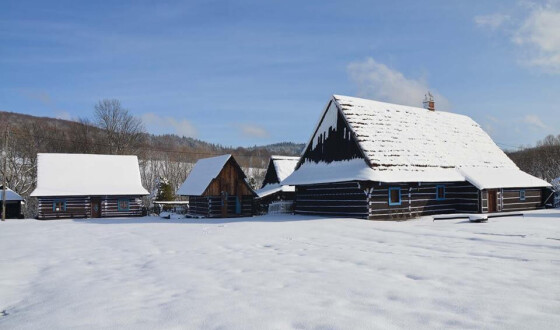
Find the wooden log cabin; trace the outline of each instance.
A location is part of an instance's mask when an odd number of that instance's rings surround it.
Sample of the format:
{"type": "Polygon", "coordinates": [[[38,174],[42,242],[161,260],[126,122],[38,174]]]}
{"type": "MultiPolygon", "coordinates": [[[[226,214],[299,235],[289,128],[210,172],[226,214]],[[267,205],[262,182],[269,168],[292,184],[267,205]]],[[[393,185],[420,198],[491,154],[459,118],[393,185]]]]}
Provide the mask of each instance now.
{"type": "MultiPolygon", "coordinates": [[[[6,219],[19,219],[23,218],[22,207],[24,201],[23,197],[11,189],[7,187],[5,191],[6,197],[6,219]]],[[[2,212],[2,206],[4,198],[3,194],[4,194],[3,186],[0,184],[0,212],[2,212]]]]}
{"type": "Polygon", "coordinates": [[[177,191],[177,195],[188,197],[189,203],[189,215],[196,216],[213,218],[242,217],[252,216],[254,211],[254,199],[256,195],[254,191],[246,181],[246,176],[232,155],[227,154],[220,156],[202,159],[199,159],[185,181],[177,191]]]}
{"type": "Polygon", "coordinates": [[[356,217],[370,219],[406,219],[424,215],[448,213],[488,213],[537,209],[543,207],[548,183],[521,171],[478,125],[467,116],[435,110],[433,99],[428,98],[423,108],[398,105],[351,97],[334,95],[327,104],[294,172],[281,183],[296,186],[294,213],[303,214],[356,217]]]}
{"type": "Polygon", "coordinates": [[[142,186],[137,156],[123,155],[71,154],[44,153],[38,153],[37,187],[30,196],[38,198],[38,204],[37,219],[44,219],[119,217],[142,216],[142,197],[148,195],[147,190],[142,186]]]}
{"type": "Polygon", "coordinates": [[[259,210],[259,213],[267,213],[268,208],[271,203],[280,202],[293,202],[295,195],[295,187],[290,185],[282,185],[281,182],[292,173],[299,160],[299,157],[282,156],[273,155],[270,159],[267,168],[266,174],[260,189],[256,191],[258,197],[257,202],[259,210]]]}

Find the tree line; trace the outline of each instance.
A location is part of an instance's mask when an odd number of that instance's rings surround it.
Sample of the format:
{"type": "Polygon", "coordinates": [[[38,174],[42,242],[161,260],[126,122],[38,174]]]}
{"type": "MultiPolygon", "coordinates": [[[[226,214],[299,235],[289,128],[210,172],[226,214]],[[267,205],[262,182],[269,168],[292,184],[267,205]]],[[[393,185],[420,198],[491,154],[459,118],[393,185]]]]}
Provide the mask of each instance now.
{"type": "Polygon", "coordinates": [[[555,179],[560,177],[560,134],[556,136],[549,135],[537,142],[535,147],[531,147],[511,152],[507,152],[507,154],[516,164],[520,169],[532,175],[543,179],[550,183],[555,179]]]}

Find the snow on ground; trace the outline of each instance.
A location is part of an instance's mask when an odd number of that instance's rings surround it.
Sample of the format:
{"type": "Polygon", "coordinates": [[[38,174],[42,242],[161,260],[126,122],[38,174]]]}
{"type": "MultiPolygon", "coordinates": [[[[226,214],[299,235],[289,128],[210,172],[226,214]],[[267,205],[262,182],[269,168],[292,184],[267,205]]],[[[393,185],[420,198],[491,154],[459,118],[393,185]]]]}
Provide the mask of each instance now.
{"type": "Polygon", "coordinates": [[[37,221],[9,221],[0,224],[0,329],[109,328],[148,329],[190,328],[203,329],[280,329],[433,328],[552,329],[560,326],[560,210],[546,210],[521,217],[493,218],[487,223],[471,223],[466,220],[445,220],[433,222],[429,217],[405,222],[382,222],[283,215],[236,219],[192,219],[168,220],[155,217],[124,219],[37,221]]]}

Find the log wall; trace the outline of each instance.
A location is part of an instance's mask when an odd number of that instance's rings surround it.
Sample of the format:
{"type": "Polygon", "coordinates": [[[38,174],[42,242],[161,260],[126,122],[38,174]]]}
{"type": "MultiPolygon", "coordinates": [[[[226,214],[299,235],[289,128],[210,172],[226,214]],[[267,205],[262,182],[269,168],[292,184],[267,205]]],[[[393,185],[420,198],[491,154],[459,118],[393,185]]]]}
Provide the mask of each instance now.
{"type": "Polygon", "coordinates": [[[207,217],[209,216],[209,200],[207,196],[189,196],[189,209],[188,213],[194,216],[198,216],[207,217]]]}
{"type": "MultiPolygon", "coordinates": [[[[543,207],[543,189],[539,188],[505,188],[501,189],[496,189],[496,204],[497,212],[503,211],[504,212],[538,209],[543,207]],[[521,200],[520,190],[525,190],[525,200],[521,200]]],[[[481,193],[481,212],[485,213],[489,212],[488,207],[488,191],[484,189],[481,193]]]]}
{"type": "MultiPolygon", "coordinates": [[[[222,213],[224,207],[221,196],[189,196],[189,215],[216,218],[224,217],[224,213],[222,213]]],[[[236,213],[236,196],[228,196],[227,201],[225,217],[251,217],[254,213],[254,197],[245,195],[240,197],[240,213],[236,213]]]]}
{"type": "Polygon", "coordinates": [[[267,214],[269,204],[276,201],[294,201],[295,196],[295,192],[289,192],[279,191],[263,197],[257,198],[255,204],[256,204],[255,209],[256,214],[267,214]]]}
{"type": "Polygon", "coordinates": [[[90,216],[90,200],[89,196],[80,196],[76,197],[38,197],[38,208],[37,219],[77,218],[86,218],[90,216]],[[55,200],[66,201],[66,210],[58,212],[53,211],[53,204],[55,200]]]}
{"type": "MultiPolygon", "coordinates": [[[[488,190],[479,191],[475,186],[467,182],[441,183],[402,183],[388,184],[376,182],[355,182],[349,182],[306,185],[296,186],[294,213],[333,216],[342,216],[380,220],[402,220],[420,216],[450,213],[488,213],[488,190]],[[389,205],[389,188],[400,188],[401,194],[401,201],[399,205],[389,205]],[[438,185],[445,187],[445,198],[439,200],[436,195],[438,185]]],[[[543,207],[543,194],[541,188],[505,188],[496,190],[496,212],[504,212],[536,209],[543,207]],[[525,190],[525,200],[520,199],[520,190],[525,190]]]]}
{"type": "Polygon", "coordinates": [[[341,183],[332,183],[296,186],[296,191],[294,203],[294,212],[298,214],[337,216],[361,218],[368,218],[368,208],[367,195],[357,182],[343,182],[341,183]]]}
{"type": "Polygon", "coordinates": [[[129,197],[113,197],[105,198],[101,200],[101,217],[123,217],[142,216],[142,206],[141,199],[128,196],[129,197]],[[127,199],[129,202],[129,210],[118,210],[118,200],[122,199],[127,199]]]}
{"type": "Polygon", "coordinates": [[[382,220],[402,220],[416,217],[424,215],[429,215],[449,213],[477,213],[479,210],[479,192],[476,187],[467,182],[443,183],[411,183],[389,184],[370,182],[363,182],[362,187],[367,190],[369,205],[369,219],[382,220]],[[401,188],[401,201],[400,205],[389,205],[389,188],[396,187],[401,188]],[[445,199],[438,200],[436,193],[437,186],[443,186],[445,190],[445,199]]]}
{"type": "Polygon", "coordinates": [[[142,206],[140,196],[104,196],[100,197],[80,196],[63,196],[61,197],[38,197],[38,210],[37,219],[52,219],[75,218],[87,218],[91,217],[91,202],[92,198],[101,200],[101,217],[121,217],[142,216],[142,206]],[[58,212],[53,211],[53,203],[58,200],[66,202],[66,209],[58,212]],[[120,199],[129,199],[129,210],[118,210],[118,206],[117,201],[120,199]]]}
{"type": "Polygon", "coordinates": [[[479,209],[479,193],[475,186],[465,182],[451,183],[419,183],[382,184],[374,182],[354,182],[331,183],[308,185],[301,185],[296,187],[296,192],[294,212],[300,214],[306,214],[363,218],[382,220],[398,220],[411,218],[423,215],[460,212],[465,213],[476,213],[479,209]],[[397,187],[401,189],[401,205],[389,205],[389,187],[397,187]],[[439,185],[445,186],[445,199],[439,201],[436,197],[436,187],[439,185]]]}

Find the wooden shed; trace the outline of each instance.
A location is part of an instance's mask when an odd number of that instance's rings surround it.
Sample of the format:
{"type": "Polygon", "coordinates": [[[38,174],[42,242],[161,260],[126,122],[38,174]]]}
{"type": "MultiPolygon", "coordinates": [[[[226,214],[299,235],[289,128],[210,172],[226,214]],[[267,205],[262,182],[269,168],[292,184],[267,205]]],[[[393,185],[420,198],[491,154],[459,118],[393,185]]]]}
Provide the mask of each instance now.
{"type": "Polygon", "coordinates": [[[38,198],[38,206],[37,219],[121,217],[142,216],[142,197],[148,194],[147,190],[142,186],[137,156],[118,155],[75,154],[38,153],[37,187],[31,196],[38,198]]]}
{"type": "Polygon", "coordinates": [[[246,180],[246,176],[232,155],[227,154],[220,156],[202,159],[197,162],[185,181],[177,191],[177,195],[189,197],[189,214],[193,216],[214,217],[244,217],[253,215],[253,204],[256,194],[246,180]]]}
{"type": "MultiPolygon", "coordinates": [[[[23,218],[22,205],[24,201],[23,197],[18,194],[14,191],[7,187],[6,188],[6,219],[19,219],[23,218]]],[[[0,185],[0,213],[2,209],[3,197],[3,187],[4,186],[0,185]]]]}
{"type": "Polygon", "coordinates": [[[270,159],[268,164],[266,173],[261,188],[256,191],[258,197],[257,202],[260,213],[266,213],[270,204],[280,202],[293,202],[295,194],[295,187],[291,185],[284,185],[280,183],[293,172],[300,157],[283,156],[273,155],[270,159]]]}
{"type": "Polygon", "coordinates": [[[467,116],[435,110],[433,100],[427,109],[393,104],[345,96],[334,95],[327,104],[294,172],[281,183],[296,186],[295,213],[346,216],[373,219],[405,219],[428,214],[453,213],[487,213],[535,209],[543,206],[545,189],[549,184],[520,170],[482,129],[479,125],[467,116]]]}

